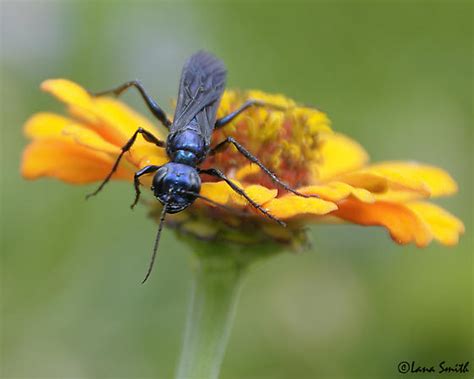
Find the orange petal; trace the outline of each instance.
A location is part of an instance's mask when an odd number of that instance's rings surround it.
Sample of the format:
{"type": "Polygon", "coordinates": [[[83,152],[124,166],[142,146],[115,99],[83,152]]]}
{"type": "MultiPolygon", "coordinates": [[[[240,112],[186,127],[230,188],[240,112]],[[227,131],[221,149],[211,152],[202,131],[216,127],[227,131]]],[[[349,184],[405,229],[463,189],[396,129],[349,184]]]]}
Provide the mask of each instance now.
{"type": "Polygon", "coordinates": [[[280,198],[275,198],[264,204],[264,208],[270,213],[277,218],[286,219],[297,216],[312,215],[324,215],[337,209],[337,205],[331,202],[316,198],[306,198],[291,194],[290,195],[286,195],[280,198]]]}
{"type": "Polygon", "coordinates": [[[413,211],[403,204],[384,202],[378,202],[371,204],[363,203],[352,199],[348,199],[338,203],[339,209],[331,214],[343,219],[360,225],[369,226],[384,226],[389,232],[393,240],[400,244],[406,244],[414,241],[418,247],[423,247],[429,244],[433,237],[427,224],[413,211]]]}
{"type": "MultiPolygon", "coordinates": [[[[102,180],[109,173],[114,161],[108,154],[92,150],[86,147],[59,139],[40,139],[28,145],[24,151],[23,156],[21,170],[23,176],[28,179],[34,179],[45,176],[48,177],[53,177],[72,184],[79,184],[102,180]]],[[[132,180],[133,176],[133,172],[121,166],[120,166],[113,178],[120,179],[132,180]]]]}
{"type": "Polygon", "coordinates": [[[33,139],[52,138],[59,139],[63,139],[71,142],[75,142],[81,145],[92,149],[98,151],[115,154],[120,153],[120,148],[104,140],[103,138],[93,131],[84,127],[73,120],[51,113],[39,113],[32,116],[25,124],[24,131],[27,136],[33,139]]]}
{"type": "Polygon", "coordinates": [[[442,208],[434,204],[426,202],[413,202],[407,204],[407,207],[413,211],[428,224],[435,239],[444,245],[452,246],[457,244],[459,239],[460,234],[463,234],[465,230],[463,223],[457,218],[442,208]]]}
{"type": "Polygon", "coordinates": [[[319,181],[324,181],[348,171],[357,169],[365,165],[369,158],[367,153],[359,143],[342,134],[334,133],[321,133],[321,143],[320,151],[321,157],[320,162],[315,165],[313,169],[315,178],[319,181]]]}
{"type": "MultiPolygon", "coordinates": [[[[77,84],[71,81],[64,79],[51,79],[42,83],[41,88],[68,105],[71,113],[85,123],[108,141],[120,147],[131,137],[138,127],[142,127],[160,138],[160,134],[153,124],[120,101],[106,97],[92,97],[87,91],[77,84]]],[[[145,143],[140,136],[135,144],[138,146],[145,143]]]]}
{"type": "MultiPolygon", "coordinates": [[[[115,99],[108,97],[96,97],[94,100],[96,114],[107,127],[119,131],[123,138],[120,142],[121,145],[129,139],[137,129],[139,126],[155,135],[158,139],[163,139],[163,135],[159,131],[149,120],[133,110],[123,103],[115,99]]],[[[149,143],[139,137],[136,142],[136,146],[149,143]]]]}

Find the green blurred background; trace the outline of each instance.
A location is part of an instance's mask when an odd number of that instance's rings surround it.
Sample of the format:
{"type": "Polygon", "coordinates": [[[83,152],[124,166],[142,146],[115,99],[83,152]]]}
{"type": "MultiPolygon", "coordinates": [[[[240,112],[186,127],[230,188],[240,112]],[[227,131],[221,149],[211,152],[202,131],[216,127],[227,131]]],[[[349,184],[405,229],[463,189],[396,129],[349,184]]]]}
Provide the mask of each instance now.
{"type": "MultiPolygon", "coordinates": [[[[74,187],[52,180],[25,182],[18,174],[21,152],[26,143],[20,128],[33,112],[63,108],[37,87],[44,78],[68,77],[93,90],[105,89],[132,78],[140,78],[159,101],[167,106],[176,94],[180,70],[185,59],[198,49],[210,50],[223,59],[229,69],[229,87],[252,88],[284,93],[300,102],[314,104],[328,113],[335,129],[354,137],[366,147],[373,160],[413,159],[438,165],[452,173],[460,185],[459,195],[438,202],[465,221],[467,233],[456,248],[445,248],[434,243],[424,250],[394,245],[383,229],[352,226],[316,226],[311,229],[313,249],[300,255],[283,254],[254,269],[244,288],[222,370],[222,378],[374,378],[397,377],[397,362],[414,360],[424,365],[471,360],[471,377],[473,357],[472,162],[473,7],[468,2],[410,3],[294,3],[207,3],[1,1],[1,307],[1,376],[7,378],[172,378],[180,347],[190,284],[189,248],[168,231],[164,233],[158,264],[150,282],[140,285],[156,229],[143,207],[132,213],[128,207],[133,192],[128,183],[114,183],[101,197],[85,203],[84,196],[92,187],[74,187]]],[[[132,92],[124,100],[146,113],[145,107],[132,92]]]]}

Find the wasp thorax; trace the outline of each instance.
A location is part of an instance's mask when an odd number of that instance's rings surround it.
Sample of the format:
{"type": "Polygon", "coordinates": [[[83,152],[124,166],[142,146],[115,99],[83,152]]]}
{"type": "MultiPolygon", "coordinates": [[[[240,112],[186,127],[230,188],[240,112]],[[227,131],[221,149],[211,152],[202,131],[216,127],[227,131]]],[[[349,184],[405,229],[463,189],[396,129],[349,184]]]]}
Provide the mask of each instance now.
{"type": "Polygon", "coordinates": [[[200,191],[201,185],[201,180],[198,173],[195,168],[179,163],[170,162],[159,168],[153,179],[152,189],[156,198],[163,204],[166,204],[168,213],[176,213],[183,210],[193,203],[200,191]]]}
{"type": "Polygon", "coordinates": [[[167,141],[167,152],[172,161],[182,163],[191,166],[195,166],[202,161],[206,154],[206,147],[202,136],[195,130],[186,129],[186,130],[169,134],[167,141]]]}

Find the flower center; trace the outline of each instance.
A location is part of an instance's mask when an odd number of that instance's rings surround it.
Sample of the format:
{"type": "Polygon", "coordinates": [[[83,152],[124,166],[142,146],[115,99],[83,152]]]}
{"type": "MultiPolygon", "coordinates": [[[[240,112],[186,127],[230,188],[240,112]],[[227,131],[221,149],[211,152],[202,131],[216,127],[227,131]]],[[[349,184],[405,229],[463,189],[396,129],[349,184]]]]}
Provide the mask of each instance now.
{"type": "MultiPolygon", "coordinates": [[[[257,99],[269,104],[277,105],[288,110],[282,111],[269,107],[254,107],[245,112],[224,128],[215,131],[213,137],[213,145],[217,144],[228,136],[232,136],[255,156],[268,168],[284,181],[294,187],[308,185],[313,181],[319,159],[320,133],[330,131],[330,122],[327,116],[316,109],[298,106],[294,101],[281,95],[269,95],[259,91],[238,92],[234,91],[226,91],[222,99],[218,117],[221,117],[235,110],[249,99],[257,99]]],[[[205,166],[219,167],[229,175],[249,183],[273,186],[270,179],[255,165],[250,165],[249,161],[231,145],[227,150],[205,160],[205,166]]]]}

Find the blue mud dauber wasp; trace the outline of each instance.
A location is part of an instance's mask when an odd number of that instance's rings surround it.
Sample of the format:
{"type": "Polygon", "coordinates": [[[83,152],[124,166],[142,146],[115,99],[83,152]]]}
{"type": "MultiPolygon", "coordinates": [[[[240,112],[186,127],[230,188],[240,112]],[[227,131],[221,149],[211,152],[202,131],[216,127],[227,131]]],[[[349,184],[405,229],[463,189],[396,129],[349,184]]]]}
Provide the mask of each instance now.
{"type": "Polygon", "coordinates": [[[202,169],[198,167],[207,157],[221,152],[231,144],[251,162],[258,165],[274,182],[286,190],[303,197],[315,197],[300,193],[282,181],[233,137],[228,137],[211,148],[211,138],[214,130],[226,125],[250,107],[269,107],[281,111],[286,109],[279,106],[266,103],[259,100],[248,100],[240,108],[217,120],[217,110],[225,88],[226,78],[226,70],[224,64],[210,53],[200,51],[192,55],[184,65],[181,76],[176,108],[173,121],[170,121],[163,109],[153,100],[139,81],[135,80],[127,82],[113,89],[93,94],[95,97],[111,94],[118,96],[131,87],[136,87],[151,112],[169,131],[166,142],[158,139],[150,132],[139,127],[123,147],[110,172],[97,189],[86,198],[97,195],[112,177],[125,153],[130,150],[139,134],[148,142],[165,149],[171,161],[161,166],[147,165],[134,174],[135,199],[132,208],[138,203],[140,196],[140,177],[146,174],[155,173],[151,188],[155,196],[163,205],[152,255],[143,283],[147,280],[153,268],[160,237],[166,214],[179,212],[190,206],[198,197],[220,206],[200,194],[201,182],[200,174],[210,175],[226,182],[232,190],[245,198],[249,204],[266,216],[283,226],[287,226],[283,221],[273,216],[252,199],[217,168],[202,169]]]}

